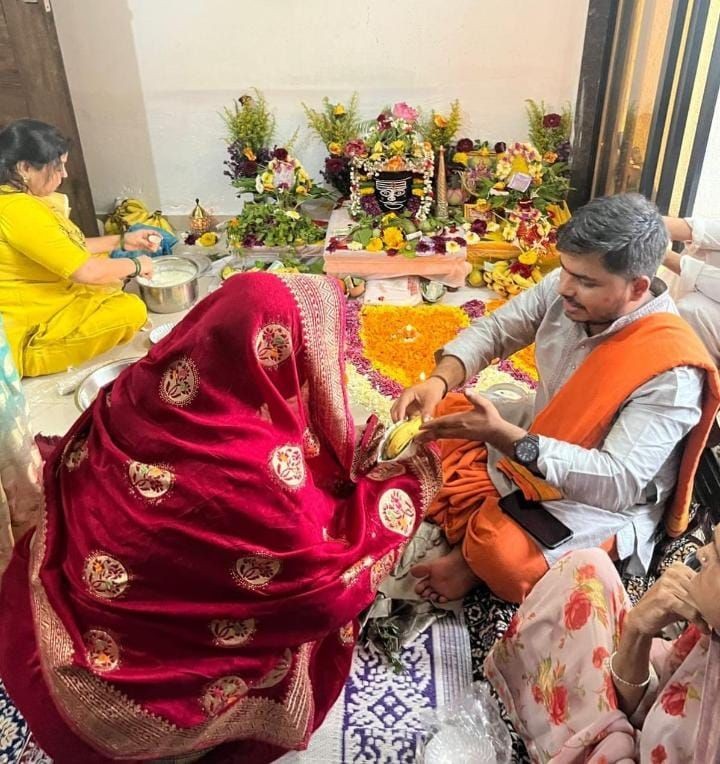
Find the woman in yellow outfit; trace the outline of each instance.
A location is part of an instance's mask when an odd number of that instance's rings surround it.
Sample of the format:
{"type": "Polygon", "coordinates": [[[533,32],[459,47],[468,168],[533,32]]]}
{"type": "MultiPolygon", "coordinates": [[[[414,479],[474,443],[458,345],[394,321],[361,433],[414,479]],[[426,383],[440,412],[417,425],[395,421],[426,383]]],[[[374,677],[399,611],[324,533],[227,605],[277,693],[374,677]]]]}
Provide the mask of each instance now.
{"type": "Polygon", "coordinates": [[[152,251],[157,248],[150,231],[141,230],[122,236],[86,238],[68,218],[67,198],[55,192],[65,176],[68,142],[55,127],[33,120],[19,120],[0,131],[0,307],[16,366],[22,376],[36,376],[63,371],[132,338],[146,320],[146,308],[139,298],[121,291],[120,282],[127,277],[152,275],[152,259],[146,256],[110,259],[102,254],[117,248],[152,251]]]}

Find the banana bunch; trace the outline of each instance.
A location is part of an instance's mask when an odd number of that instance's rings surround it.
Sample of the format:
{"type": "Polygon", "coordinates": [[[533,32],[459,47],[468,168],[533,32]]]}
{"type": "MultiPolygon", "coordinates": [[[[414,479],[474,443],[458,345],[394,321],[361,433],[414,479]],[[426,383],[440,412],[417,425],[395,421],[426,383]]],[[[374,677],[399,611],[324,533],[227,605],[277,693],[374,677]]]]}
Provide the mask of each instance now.
{"type": "Polygon", "coordinates": [[[131,225],[148,222],[149,212],[145,205],[139,199],[124,199],[115,209],[106,220],[104,228],[106,234],[111,235],[119,234],[128,229],[131,225]]]}
{"type": "Polygon", "coordinates": [[[511,260],[500,260],[493,263],[486,263],[483,275],[484,282],[494,291],[502,297],[509,297],[533,286],[542,279],[542,273],[537,266],[533,267],[529,278],[511,270],[511,260]]]}
{"type": "Polygon", "coordinates": [[[146,220],[142,221],[144,224],[160,228],[172,234],[175,233],[174,229],[170,223],[163,216],[161,210],[155,210],[146,220]]]}
{"type": "Polygon", "coordinates": [[[403,421],[398,423],[392,428],[388,432],[381,451],[381,457],[385,460],[389,460],[397,458],[410,444],[419,431],[422,425],[422,419],[419,415],[411,419],[403,421]]]}

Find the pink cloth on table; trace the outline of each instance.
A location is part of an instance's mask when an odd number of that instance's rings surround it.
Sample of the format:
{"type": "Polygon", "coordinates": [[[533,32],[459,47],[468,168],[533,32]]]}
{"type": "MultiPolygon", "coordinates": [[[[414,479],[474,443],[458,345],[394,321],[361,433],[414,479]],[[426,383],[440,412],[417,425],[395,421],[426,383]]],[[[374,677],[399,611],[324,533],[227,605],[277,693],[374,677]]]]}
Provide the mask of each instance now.
{"type": "Polygon", "coordinates": [[[358,276],[366,279],[377,278],[388,278],[415,275],[440,282],[450,287],[462,287],[472,267],[467,261],[465,251],[456,254],[419,256],[409,259],[400,255],[390,256],[384,253],[376,253],[360,251],[339,250],[333,253],[326,253],[324,257],[325,264],[324,269],[327,274],[342,277],[348,275],[358,276]]]}

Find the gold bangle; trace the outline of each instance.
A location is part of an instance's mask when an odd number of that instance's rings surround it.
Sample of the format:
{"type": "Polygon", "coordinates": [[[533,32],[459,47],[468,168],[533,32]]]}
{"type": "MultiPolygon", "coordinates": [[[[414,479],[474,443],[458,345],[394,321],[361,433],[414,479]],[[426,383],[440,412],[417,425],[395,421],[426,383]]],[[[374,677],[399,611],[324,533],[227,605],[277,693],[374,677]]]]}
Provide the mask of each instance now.
{"type": "Polygon", "coordinates": [[[615,671],[613,665],[614,658],[617,654],[617,650],[610,655],[609,666],[611,675],[614,681],[619,684],[632,689],[641,689],[647,687],[650,682],[651,676],[650,672],[648,672],[648,676],[642,683],[636,683],[630,682],[620,677],[615,671]]]}

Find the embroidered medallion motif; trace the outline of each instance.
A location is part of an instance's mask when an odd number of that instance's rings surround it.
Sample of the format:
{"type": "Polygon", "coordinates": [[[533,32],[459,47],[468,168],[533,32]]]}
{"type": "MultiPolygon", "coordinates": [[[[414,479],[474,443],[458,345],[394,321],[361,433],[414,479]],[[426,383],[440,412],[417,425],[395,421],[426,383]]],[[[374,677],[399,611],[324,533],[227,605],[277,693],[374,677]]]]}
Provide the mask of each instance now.
{"type": "Polygon", "coordinates": [[[289,331],[285,326],[278,324],[268,324],[261,329],[256,337],[255,344],[256,357],[261,365],[270,368],[277,367],[292,354],[292,339],[289,331]]]}
{"type": "Polygon", "coordinates": [[[381,482],[402,475],[406,473],[406,468],[402,463],[396,462],[388,462],[379,464],[372,469],[367,475],[367,477],[375,481],[381,482]]]}
{"type": "Polygon", "coordinates": [[[169,404],[182,407],[190,403],[196,397],[199,387],[199,377],[196,365],[189,357],[182,357],[169,365],[162,377],[160,384],[160,396],[162,400],[169,404]]]}
{"type": "Polygon", "coordinates": [[[379,513],[381,521],[387,529],[406,537],[410,535],[413,529],[416,515],[414,504],[406,492],[399,489],[390,489],[381,496],[379,504],[379,513]]]}
{"type": "Polygon", "coordinates": [[[341,644],[346,645],[350,645],[354,644],[355,639],[354,632],[354,625],[352,621],[351,621],[346,624],[340,628],[338,634],[341,644]]]}
{"type": "Polygon", "coordinates": [[[303,433],[302,440],[304,456],[308,458],[313,458],[318,456],[320,452],[320,443],[316,435],[308,428],[306,428],[303,433]]]}
{"type": "Polygon", "coordinates": [[[354,564],[343,573],[341,578],[345,586],[349,586],[355,582],[364,569],[370,567],[373,563],[373,557],[367,556],[354,564]]]}
{"type": "Polygon", "coordinates": [[[252,589],[257,589],[265,586],[277,575],[281,568],[281,563],[273,558],[261,556],[247,556],[237,560],[234,566],[233,573],[234,578],[241,586],[252,589]]]}
{"type": "Polygon", "coordinates": [[[87,438],[82,438],[74,441],[68,445],[64,458],[64,465],[68,471],[73,471],[78,468],[83,461],[87,458],[88,454],[87,438]]]}
{"type": "Polygon", "coordinates": [[[144,498],[154,502],[159,501],[172,487],[175,477],[171,471],[161,466],[132,461],[128,465],[128,475],[132,488],[144,498]]]}
{"type": "Polygon", "coordinates": [[[256,631],[256,621],[252,618],[243,620],[217,619],[210,622],[209,628],[213,636],[213,641],[215,645],[222,647],[239,647],[249,643],[256,631]]]}
{"type": "Polygon", "coordinates": [[[374,563],[371,569],[370,578],[373,591],[377,590],[384,579],[390,574],[393,569],[395,564],[396,554],[393,550],[374,563]]]}
{"type": "Polygon", "coordinates": [[[83,572],[83,578],[90,594],[101,599],[114,599],[121,596],[129,586],[129,575],[122,563],[110,555],[98,552],[90,555],[85,562],[83,572]]]}
{"type": "Polygon", "coordinates": [[[88,631],[83,635],[83,639],[86,649],[86,660],[91,669],[97,672],[108,672],[117,668],[119,664],[120,652],[118,644],[109,633],[103,630],[93,629],[88,631]]]}
{"type": "Polygon", "coordinates": [[[261,678],[259,682],[253,685],[253,689],[263,689],[272,687],[280,683],[287,675],[292,665],[293,655],[291,649],[286,649],[280,661],[261,678]]]}
{"type": "Polygon", "coordinates": [[[286,445],[275,448],[272,452],[269,461],[273,474],[279,481],[290,489],[294,490],[300,487],[304,484],[306,475],[305,465],[301,449],[299,447],[290,445],[286,445]]]}
{"type": "Polygon", "coordinates": [[[240,677],[234,676],[225,676],[215,681],[208,686],[203,694],[202,705],[206,713],[210,716],[215,716],[228,709],[238,701],[246,694],[248,689],[247,685],[240,677]]]}

